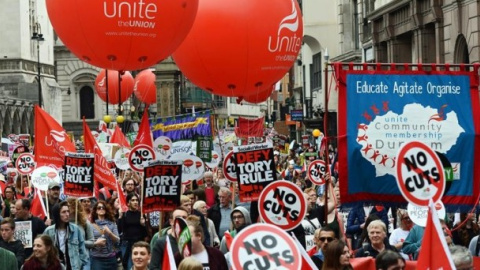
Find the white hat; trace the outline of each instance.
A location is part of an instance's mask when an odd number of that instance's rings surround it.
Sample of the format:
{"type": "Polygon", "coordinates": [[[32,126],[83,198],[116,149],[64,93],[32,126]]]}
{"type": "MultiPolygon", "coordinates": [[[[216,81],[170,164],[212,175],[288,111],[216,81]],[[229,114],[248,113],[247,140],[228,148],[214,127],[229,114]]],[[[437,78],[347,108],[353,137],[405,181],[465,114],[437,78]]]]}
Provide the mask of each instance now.
{"type": "Polygon", "coordinates": [[[277,152],[275,149],[274,154],[275,155],[279,155],[280,154],[278,150],[277,152]]]}
{"type": "Polygon", "coordinates": [[[6,182],[5,181],[5,176],[4,175],[0,173],[0,181],[6,182]]]}

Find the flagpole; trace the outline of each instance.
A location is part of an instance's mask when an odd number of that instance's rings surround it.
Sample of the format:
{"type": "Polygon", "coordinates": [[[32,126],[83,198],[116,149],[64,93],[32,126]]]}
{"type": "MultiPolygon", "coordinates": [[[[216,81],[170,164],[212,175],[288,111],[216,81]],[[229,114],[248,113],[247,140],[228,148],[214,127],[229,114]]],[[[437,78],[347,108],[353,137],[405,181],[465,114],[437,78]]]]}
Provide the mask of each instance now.
{"type": "MultiPolygon", "coordinates": [[[[143,208],[144,192],[144,184],[142,180],[140,184],[141,194],[140,208],[141,212],[141,219],[143,216],[143,208]]],[[[143,176],[142,177],[141,179],[143,180],[143,176]]],[[[141,174],[143,175],[143,173],[141,174]]]]}
{"type": "MultiPolygon", "coordinates": [[[[328,145],[328,130],[327,132],[328,124],[328,59],[327,57],[325,64],[324,74],[325,78],[324,93],[324,106],[325,110],[323,119],[325,144],[326,144],[324,151],[325,161],[325,165],[327,169],[327,173],[329,173],[328,170],[329,166],[328,145]]],[[[325,201],[325,224],[328,224],[328,197],[330,181],[331,177],[324,177],[326,178],[325,201]]],[[[322,142],[320,140],[319,146],[319,150],[320,150],[322,142]]]]}
{"type": "Polygon", "coordinates": [[[49,212],[49,205],[48,196],[47,193],[45,199],[46,197],[46,205],[47,215],[47,219],[50,219],[49,212]]]}
{"type": "Polygon", "coordinates": [[[78,199],[76,199],[75,202],[75,224],[79,224],[77,223],[78,221],[78,199]]]}

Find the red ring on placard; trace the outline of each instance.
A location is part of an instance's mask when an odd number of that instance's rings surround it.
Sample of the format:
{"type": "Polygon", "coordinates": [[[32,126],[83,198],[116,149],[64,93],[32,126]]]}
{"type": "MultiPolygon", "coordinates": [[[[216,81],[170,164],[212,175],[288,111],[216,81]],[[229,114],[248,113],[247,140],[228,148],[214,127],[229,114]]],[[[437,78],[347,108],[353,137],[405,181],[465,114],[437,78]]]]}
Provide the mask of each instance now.
{"type": "Polygon", "coordinates": [[[420,142],[416,141],[412,141],[404,145],[400,150],[397,156],[397,163],[396,176],[397,184],[402,194],[406,200],[416,205],[421,206],[428,206],[430,199],[431,199],[435,202],[441,199],[445,190],[446,183],[445,182],[445,176],[443,166],[440,159],[436,153],[432,149],[426,145],[420,142]],[[422,199],[416,197],[411,194],[405,187],[405,182],[403,178],[402,170],[405,157],[410,150],[415,148],[419,148],[428,154],[431,158],[438,170],[441,179],[438,182],[431,184],[438,188],[436,192],[431,198],[422,199]]]}

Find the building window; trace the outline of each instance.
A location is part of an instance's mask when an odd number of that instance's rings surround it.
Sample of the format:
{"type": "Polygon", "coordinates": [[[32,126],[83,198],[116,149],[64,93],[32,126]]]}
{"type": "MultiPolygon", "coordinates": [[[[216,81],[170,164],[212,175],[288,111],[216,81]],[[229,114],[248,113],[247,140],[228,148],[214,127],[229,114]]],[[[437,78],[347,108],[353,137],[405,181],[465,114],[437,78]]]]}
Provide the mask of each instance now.
{"type": "Polygon", "coordinates": [[[321,63],[322,65],[321,58],[321,53],[316,53],[318,54],[313,55],[312,63],[310,66],[311,87],[312,90],[319,89],[321,86],[321,63]]]}
{"type": "Polygon", "coordinates": [[[216,108],[226,108],[226,97],[214,95],[214,103],[216,108]]]}

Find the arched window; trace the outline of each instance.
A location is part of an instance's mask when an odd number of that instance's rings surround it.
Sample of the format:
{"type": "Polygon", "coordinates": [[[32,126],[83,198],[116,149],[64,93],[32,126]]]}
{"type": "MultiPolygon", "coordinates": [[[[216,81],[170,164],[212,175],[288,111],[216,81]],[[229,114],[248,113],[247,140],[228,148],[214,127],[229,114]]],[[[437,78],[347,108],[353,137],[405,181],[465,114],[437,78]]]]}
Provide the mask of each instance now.
{"type": "Polygon", "coordinates": [[[470,63],[469,54],[469,50],[467,42],[464,36],[465,35],[460,34],[457,38],[455,46],[454,61],[456,63],[470,63]]]}
{"type": "Polygon", "coordinates": [[[94,93],[94,92],[92,88],[88,86],[83,86],[85,87],[82,87],[79,93],[80,97],[80,117],[82,120],[84,116],[85,118],[86,119],[91,119],[95,118],[94,93]]]}

